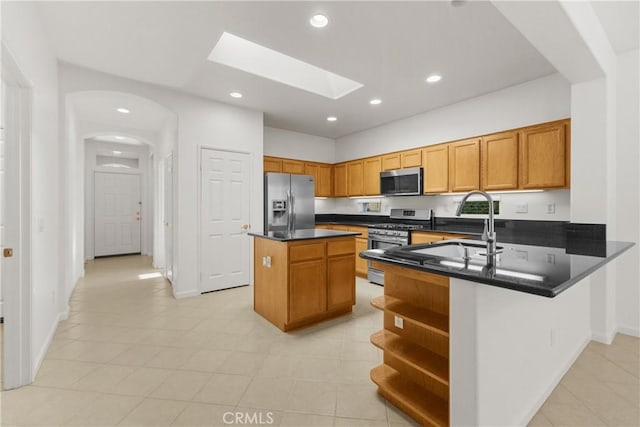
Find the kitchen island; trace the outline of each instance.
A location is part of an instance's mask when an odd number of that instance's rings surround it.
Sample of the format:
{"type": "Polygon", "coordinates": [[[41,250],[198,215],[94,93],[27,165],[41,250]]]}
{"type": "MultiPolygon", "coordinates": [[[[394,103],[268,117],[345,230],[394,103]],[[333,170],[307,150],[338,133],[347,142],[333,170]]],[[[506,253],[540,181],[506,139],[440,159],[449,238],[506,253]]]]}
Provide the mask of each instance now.
{"type": "Polygon", "coordinates": [[[254,310],[283,331],[288,331],[351,312],[355,301],[355,237],[361,233],[318,229],[302,229],[291,232],[283,231],[249,234],[254,237],[254,310]]]}
{"type": "Polygon", "coordinates": [[[439,252],[426,249],[429,245],[417,245],[389,251],[369,250],[360,254],[385,273],[384,295],[373,300],[371,305],[384,311],[383,329],[371,336],[372,343],[383,350],[383,364],[371,370],[371,377],[381,395],[423,425],[526,425],[591,339],[591,274],[631,247],[630,243],[584,240],[569,240],[564,248],[497,243],[502,251],[495,266],[486,267],[479,253],[467,257],[462,247],[483,242],[460,239],[460,260],[428,255],[439,252]]]}

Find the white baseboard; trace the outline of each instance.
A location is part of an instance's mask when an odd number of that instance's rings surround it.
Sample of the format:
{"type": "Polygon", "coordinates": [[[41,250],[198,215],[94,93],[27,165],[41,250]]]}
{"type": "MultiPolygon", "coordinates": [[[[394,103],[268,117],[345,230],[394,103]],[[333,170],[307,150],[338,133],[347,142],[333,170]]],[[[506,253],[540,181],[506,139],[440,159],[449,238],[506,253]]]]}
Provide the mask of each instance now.
{"type": "Polygon", "coordinates": [[[174,287],[174,289],[173,296],[177,299],[179,299],[193,297],[201,295],[201,292],[198,290],[190,290],[186,291],[176,292],[174,287]]]}
{"type": "Polygon", "coordinates": [[[624,326],[620,326],[617,328],[617,332],[623,334],[632,336],[636,337],[640,337],[640,330],[638,329],[624,326]]]}
{"type": "Polygon", "coordinates": [[[60,312],[57,317],[55,323],[54,321],[52,325],[43,345],[39,351],[36,357],[32,366],[32,370],[31,375],[32,375],[31,382],[34,381],[50,346],[55,335],[59,322],[68,318],[69,314],[69,307],[68,307],[64,312],[60,312]]]}
{"type": "Polygon", "coordinates": [[[613,341],[618,330],[614,330],[613,332],[607,335],[602,333],[592,332],[592,337],[590,338],[594,341],[605,344],[610,345],[613,341]]]}
{"type": "Polygon", "coordinates": [[[535,404],[520,425],[526,426],[536,414],[548,398],[558,385],[564,376],[569,370],[584,350],[591,340],[587,337],[583,343],[579,346],[577,350],[569,360],[568,362],[564,364],[553,379],[549,386],[535,404]]]}

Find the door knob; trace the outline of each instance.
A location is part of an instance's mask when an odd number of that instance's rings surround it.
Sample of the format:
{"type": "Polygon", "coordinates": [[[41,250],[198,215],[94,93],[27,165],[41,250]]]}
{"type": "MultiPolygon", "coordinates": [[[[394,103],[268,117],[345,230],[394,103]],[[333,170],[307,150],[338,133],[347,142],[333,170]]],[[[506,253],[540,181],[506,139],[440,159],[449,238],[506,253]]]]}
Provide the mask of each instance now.
{"type": "Polygon", "coordinates": [[[3,255],[5,258],[9,258],[13,256],[13,249],[11,248],[5,248],[3,251],[3,255]]]}
{"type": "Polygon", "coordinates": [[[250,225],[248,224],[243,224],[241,227],[242,230],[246,232],[247,231],[250,229],[250,225]]]}

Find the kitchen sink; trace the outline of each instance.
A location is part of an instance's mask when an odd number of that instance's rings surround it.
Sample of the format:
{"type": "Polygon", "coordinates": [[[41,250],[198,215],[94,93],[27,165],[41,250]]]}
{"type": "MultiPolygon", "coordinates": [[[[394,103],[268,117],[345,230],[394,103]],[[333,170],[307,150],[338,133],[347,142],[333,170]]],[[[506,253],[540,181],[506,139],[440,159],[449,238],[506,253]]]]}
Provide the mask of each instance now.
{"type": "MultiPolygon", "coordinates": [[[[438,263],[442,260],[450,260],[465,263],[471,262],[484,264],[486,257],[486,244],[483,242],[478,242],[455,240],[438,243],[431,243],[405,246],[386,250],[385,255],[394,258],[420,263],[438,263]]],[[[504,247],[497,246],[497,252],[501,252],[504,247]]]]}

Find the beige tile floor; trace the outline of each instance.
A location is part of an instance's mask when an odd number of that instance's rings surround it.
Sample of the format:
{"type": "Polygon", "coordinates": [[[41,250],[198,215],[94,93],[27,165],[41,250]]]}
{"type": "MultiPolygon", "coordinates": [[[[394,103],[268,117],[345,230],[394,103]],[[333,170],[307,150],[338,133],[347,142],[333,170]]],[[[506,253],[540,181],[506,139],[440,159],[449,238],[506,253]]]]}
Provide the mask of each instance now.
{"type": "MultiPolygon", "coordinates": [[[[184,300],[173,300],[169,286],[150,266],[150,258],[134,256],[96,260],[88,263],[86,277],[72,294],[70,319],[61,323],[34,385],[2,393],[1,425],[116,425],[143,426],[178,425],[183,426],[224,425],[226,412],[245,414],[244,424],[292,426],[397,426],[415,425],[410,419],[379,397],[369,378],[369,370],[381,361],[381,353],[369,343],[369,336],[381,327],[381,313],[370,307],[369,299],[382,293],[382,288],[359,279],[357,285],[357,302],[353,314],[285,335],[252,311],[252,288],[246,287],[222,291],[184,300]]],[[[533,420],[531,425],[640,425],[638,387],[639,340],[619,335],[612,347],[591,343],[533,420]]]]}

